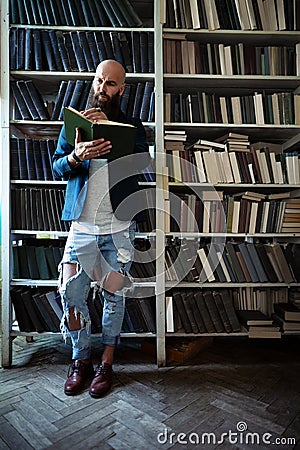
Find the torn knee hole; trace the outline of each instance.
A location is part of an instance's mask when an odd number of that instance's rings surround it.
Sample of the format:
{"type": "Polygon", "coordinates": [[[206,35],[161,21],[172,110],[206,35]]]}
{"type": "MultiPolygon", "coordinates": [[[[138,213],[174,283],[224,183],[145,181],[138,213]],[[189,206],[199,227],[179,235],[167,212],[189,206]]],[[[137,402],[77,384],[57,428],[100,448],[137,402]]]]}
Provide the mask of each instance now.
{"type": "Polygon", "coordinates": [[[121,290],[124,286],[124,281],[125,277],[122,273],[116,272],[109,272],[105,277],[103,284],[103,288],[110,293],[114,293],[117,291],[121,290]]]}
{"type": "Polygon", "coordinates": [[[66,320],[70,331],[76,331],[85,328],[88,323],[88,322],[83,313],[79,312],[75,306],[74,307],[70,307],[66,312],[66,320]]]}
{"type": "Polygon", "coordinates": [[[59,291],[62,295],[65,292],[68,281],[69,283],[73,279],[77,277],[81,270],[81,265],[77,262],[68,262],[66,263],[61,263],[59,267],[59,291]]]}

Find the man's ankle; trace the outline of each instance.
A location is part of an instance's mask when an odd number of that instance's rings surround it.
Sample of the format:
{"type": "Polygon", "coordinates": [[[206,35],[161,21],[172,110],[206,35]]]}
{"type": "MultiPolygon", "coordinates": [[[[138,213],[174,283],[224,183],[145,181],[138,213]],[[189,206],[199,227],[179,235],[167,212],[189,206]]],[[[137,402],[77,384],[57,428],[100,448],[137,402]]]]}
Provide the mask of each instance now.
{"type": "Polygon", "coordinates": [[[114,356],[114,351],[115,347],[113,346],[106,345],[105,344],[104,349],[102,356],[102,362],[107,364],[111,365],[113,364],[114,356]]]}

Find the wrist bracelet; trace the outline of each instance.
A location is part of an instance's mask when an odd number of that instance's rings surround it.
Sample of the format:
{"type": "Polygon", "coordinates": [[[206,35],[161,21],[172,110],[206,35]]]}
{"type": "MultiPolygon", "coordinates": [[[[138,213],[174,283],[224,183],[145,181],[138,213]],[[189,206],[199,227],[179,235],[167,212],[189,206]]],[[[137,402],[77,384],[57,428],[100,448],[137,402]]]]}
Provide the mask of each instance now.
{"type": "Polygon", "coordinates": [[[83,163],[82,162],[76,154],[74,149],[71,155],[74,160],[79,164],[83,163]]]}

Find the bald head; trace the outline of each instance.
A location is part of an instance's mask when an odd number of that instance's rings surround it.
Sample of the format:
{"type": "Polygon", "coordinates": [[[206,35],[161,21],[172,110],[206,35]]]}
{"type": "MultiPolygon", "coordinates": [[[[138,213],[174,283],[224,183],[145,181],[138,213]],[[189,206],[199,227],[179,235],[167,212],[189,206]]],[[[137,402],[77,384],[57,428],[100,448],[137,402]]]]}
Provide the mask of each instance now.
{"type": "Polygon", "coordinates": [[[125,83],[126,73],[124,68],[118,61],[109,59],[103,61],[98,65],[96,70],[96,74],[101,73],[110,74],[111,77],[113,77],[118,80],[120,84],[124,84],[125,83]]]}

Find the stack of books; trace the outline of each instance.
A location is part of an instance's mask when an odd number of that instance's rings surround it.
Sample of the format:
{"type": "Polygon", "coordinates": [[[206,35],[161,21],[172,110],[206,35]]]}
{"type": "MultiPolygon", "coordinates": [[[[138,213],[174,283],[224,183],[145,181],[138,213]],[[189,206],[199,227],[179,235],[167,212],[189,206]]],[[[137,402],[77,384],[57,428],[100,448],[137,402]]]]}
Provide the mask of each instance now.
{"type": "Polygon", "coordinates": [[[285,303],[274,303],[274,314],[271,315],[275,323],[279,325],[282,331],[291,331],[300,332],[300,308],[295,305],[295,304],[291,302],[285,303]]]}
{"type": "Polygon", "coordinates": [[[280,326],[274,325],[273,319],[267,317],[264,313],[259,310],[238,310],[237,313],[239,319],[241,323],[245,326],[248,331],[248,338],[281,338],[280,326]]]}

